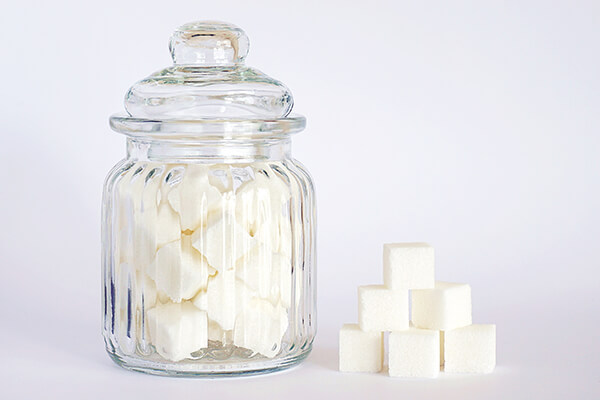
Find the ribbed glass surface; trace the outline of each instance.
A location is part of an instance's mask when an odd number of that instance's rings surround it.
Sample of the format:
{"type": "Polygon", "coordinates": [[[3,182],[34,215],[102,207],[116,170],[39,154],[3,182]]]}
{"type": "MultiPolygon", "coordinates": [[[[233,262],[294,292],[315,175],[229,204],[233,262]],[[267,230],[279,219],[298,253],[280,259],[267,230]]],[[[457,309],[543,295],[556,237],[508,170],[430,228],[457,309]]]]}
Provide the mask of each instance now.
{"type": "Polygon", "coordinates": [[[103,297],[104,335],[107,348],[113,359],[127,368],[162,374],[214,375],[262,372],[286,367],[304,358],[309,352],[315,332],[315,225],[314,192],[311,180],[304,168],[292,159],[230,164],[198,162],[172,163],[126,160],[115,167],[106,180],[103,207],[103,297]]]}

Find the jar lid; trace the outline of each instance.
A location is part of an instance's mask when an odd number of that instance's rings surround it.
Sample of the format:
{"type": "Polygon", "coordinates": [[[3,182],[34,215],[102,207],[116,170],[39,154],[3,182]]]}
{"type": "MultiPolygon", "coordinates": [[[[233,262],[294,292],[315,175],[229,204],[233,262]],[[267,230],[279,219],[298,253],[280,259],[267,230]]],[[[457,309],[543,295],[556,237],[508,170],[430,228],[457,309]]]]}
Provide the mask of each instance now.
{"type": "Polygon", "coordinates": [[[294,133],[303,130],[306,119],[300,115],[290,115],[293,105],[293,96],[284,84],[255,69],[245,65],[244,61],[249,49],[249,40],[243,30],[233,24],[211,21],[201,21],[186,24],[178,28],[171,37],[169,46],[174,65],[161,70],[134,84],[125,95],[125,113],[115,114],[109,119],[112,129],[130,136],[146,136],[166,139],[233,138],[272,137],[294,133]]]}

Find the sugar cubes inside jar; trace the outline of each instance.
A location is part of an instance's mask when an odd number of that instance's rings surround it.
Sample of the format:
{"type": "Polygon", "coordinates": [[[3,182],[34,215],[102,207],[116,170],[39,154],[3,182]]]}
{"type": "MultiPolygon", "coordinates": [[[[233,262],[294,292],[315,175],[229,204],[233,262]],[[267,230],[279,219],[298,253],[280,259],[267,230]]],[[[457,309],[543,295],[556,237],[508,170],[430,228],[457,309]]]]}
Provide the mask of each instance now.
{"type": "Polygon", "coordinates": [[[120,365],[130,369],[159,374],[184,375],[226,375],[272,371],[293,365],[305,358],[310,351],[315,332],[314,239],[315,212],[313,183],[305,168],[290,156],[290,134],[303,130],[305,117],[289,114],[293,104],[291,93],[283,84],[242,64],[248,50],[248,39],[241,29],[226,23],[200,22],[181,26],[173,35],[170,46],[174,65],[135,84],[125,96],[127,113],[111,116],[111,127],[127,136],[127,157],[110,172],[105,184],[103,204],[103,284],[104,335],[108,353],[120,365]]]}

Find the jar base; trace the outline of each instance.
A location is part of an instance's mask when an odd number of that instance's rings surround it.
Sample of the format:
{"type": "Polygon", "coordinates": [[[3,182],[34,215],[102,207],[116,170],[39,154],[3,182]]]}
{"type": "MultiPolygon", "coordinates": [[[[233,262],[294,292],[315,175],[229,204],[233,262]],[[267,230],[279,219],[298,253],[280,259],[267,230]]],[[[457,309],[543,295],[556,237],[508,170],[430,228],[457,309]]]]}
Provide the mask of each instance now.
{"type": "Polygon", "coordinates": [[[229,362],[222,364],[188,361],[174,363],[160,362],[142,359],[121,354],[108,348],[107,351],[112,360],[118,365],[128,370],[161,376],[211,378],[256,375],[270,373],[287,369],[296,366],[308,356],[312,349],[312,345],[308,345],[302,352],[285,357],[273,359],[255,360],[241,360],[237,362],[229,362]]]}

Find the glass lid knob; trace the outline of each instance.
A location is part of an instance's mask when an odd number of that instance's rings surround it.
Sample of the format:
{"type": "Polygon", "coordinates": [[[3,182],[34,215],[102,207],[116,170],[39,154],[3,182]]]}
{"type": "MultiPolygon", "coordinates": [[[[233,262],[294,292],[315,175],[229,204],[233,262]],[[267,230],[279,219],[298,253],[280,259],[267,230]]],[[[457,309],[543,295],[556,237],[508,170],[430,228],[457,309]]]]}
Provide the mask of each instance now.
{"type": "Polygon", "coordinates": [[[243,63],[249,48],[249,39],[242,29],[232,24],[214,21],[201,21],[186,24],[178,28],[171,37],[169,46],[174,64],[179,65],[201,65],[205,66],[216,65],[230,65],[243,63]]]}

